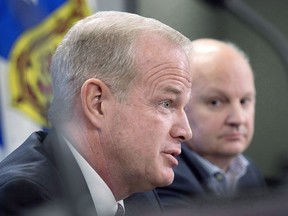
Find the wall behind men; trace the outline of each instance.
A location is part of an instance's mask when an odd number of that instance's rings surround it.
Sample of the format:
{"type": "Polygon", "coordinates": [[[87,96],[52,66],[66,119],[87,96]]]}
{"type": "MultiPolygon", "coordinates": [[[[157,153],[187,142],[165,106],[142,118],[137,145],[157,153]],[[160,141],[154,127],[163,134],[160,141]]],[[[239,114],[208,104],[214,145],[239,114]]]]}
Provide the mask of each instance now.
{"type": "MultiPolygon", "coordinates": [[[[256,116],[255,123],[255,135],[251,145],[246,153],[255,161],[266,176],[273,176],[279,174],[279,164],[282,157],[288,157],[288,130],[288,67],[283,62],[274,48],[262,37],[250,27],[226,10],[221,8],[215,8],[200,0],[138,0],[138,14],[145,16],[155,18],[165,23],[178,30],[191,39],[203,37],[210,37],[234,42],[245,51],[248,55],[255,73],[257,94],[256,116]]],[[[267,0],[244,0],[243,2],[278,28],[288,37],[288,26],[285,21],[287,15],[288,1],[277,0],[273,1],[267,0]]]]}

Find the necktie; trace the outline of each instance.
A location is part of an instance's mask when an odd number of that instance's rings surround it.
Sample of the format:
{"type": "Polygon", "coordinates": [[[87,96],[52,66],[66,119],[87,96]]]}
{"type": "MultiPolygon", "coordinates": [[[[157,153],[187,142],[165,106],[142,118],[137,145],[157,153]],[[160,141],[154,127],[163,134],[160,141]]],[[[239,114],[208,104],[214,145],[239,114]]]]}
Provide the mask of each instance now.
{"type": "Polygon", "coordinates": [[[118,204],[117,212],[116,210],[115,216],[125,216],[125,211],[123,207],[120,203],[116,203],[118,204]]]}

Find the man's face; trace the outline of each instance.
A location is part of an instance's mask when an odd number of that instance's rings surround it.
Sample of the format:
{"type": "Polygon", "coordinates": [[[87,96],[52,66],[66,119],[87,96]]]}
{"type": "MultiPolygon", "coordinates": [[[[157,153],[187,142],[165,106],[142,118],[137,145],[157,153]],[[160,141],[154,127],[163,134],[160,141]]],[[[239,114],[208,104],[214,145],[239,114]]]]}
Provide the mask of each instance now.
{"type": "Polygon", "coordinates": [[[115,115],[111,121],[111,138],[119,154],[117,155],[120,166],[128,184],[135,190],[147,190],[159,186],[165,186],[173,182],[174,177],[174,173],[172,169],[178,163],[175,157],[181,152],[180,142],[191,138],[192,134],[184,109],[189,99],[191,90],[191,70],[187,58],[182,49],[176,47],[159,37],[154,35],[147,38],[142,38],[138,45],[138,53],[137,68],[139,75],[135,84],[129,92],[128,97],[125,102],[117,104],[114,110],[115,115]]]}
{"type": "Polygon", "coordinates": [[[232,55],[225,55],[220,57],[199,59],[194,62],[193,85],[191,99],[186,110],[190,125],[193,132],[193,138],[187,143],[190,147],[212,163],[216,163],[219,158],[232,158],[245,150],[248,146],[252,138],[254,131],[255,89],[253,75],[250,67],[244,59],[235,53],[232,55]]]}

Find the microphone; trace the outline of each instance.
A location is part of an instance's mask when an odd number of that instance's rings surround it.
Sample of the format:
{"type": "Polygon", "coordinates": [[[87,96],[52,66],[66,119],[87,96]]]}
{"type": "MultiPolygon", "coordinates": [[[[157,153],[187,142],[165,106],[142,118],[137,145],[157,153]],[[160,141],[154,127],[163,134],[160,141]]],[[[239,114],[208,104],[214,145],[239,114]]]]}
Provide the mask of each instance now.
{"type": "Polygon", "coordinates": [[[277,51],[286,67],[288,67],[288,43],[286,38],[281,31],[276,28],[273,24],[266,20],[246,4],[241,0],[201,0],[212,6],[217,7],[223,8],[227,10],[249,26],[269,43],[271,44],[273,48],[277,51]]]}

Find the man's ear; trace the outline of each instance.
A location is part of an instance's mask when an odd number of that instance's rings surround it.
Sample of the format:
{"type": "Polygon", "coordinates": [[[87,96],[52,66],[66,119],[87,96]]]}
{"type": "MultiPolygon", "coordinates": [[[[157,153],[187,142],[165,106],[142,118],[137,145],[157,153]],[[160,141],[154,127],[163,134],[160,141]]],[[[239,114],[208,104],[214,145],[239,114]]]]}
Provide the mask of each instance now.
{"type": "Polygon", "coordinates": [[[111,93],[108,87],[101,80],[94,78],[92,78],[85,81],[82,86],[80,96],[81,94],[81,101],[84,115],[89,119],[91,123],[97,127],[99,127],[101,121],[104,117],[105,110],[104,109],[103,102],[108,99],[111,93]]]}

